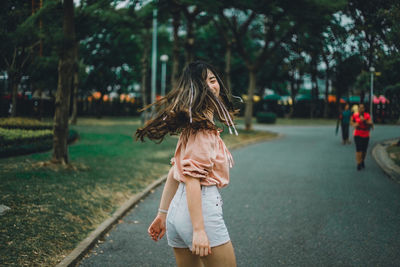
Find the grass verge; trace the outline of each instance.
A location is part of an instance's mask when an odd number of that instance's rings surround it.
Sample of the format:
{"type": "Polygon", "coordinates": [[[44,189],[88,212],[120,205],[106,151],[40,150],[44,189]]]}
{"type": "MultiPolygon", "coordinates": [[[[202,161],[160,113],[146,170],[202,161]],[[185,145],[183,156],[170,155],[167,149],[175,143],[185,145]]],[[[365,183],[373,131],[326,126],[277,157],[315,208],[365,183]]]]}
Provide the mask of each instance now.
{"type": "Polygon", "coordinates": [[[387,148],[387,152],[388,152],[390,158],[400,167],[400,146],[392,145],[387,148]]]}
{"type": "MultiPolygon", "coordinates": [[[[153,181],[168,171],[170,158],[174,153],[177,137],[169,137],[161,144],[157,145],[149,141],[143,143],[133,142],[132,135],[140,124],[139,119],[125,118],[84,119],[80,118],[77,126],[70,127],[79,133],[80,139],[68,148],[72,165],[68,167],[57,167],[43,163],[51,158],[51,152],[0,159],[0,203],[11,208],[0,217],[0,265],[21,266],[54,266],[66,256],[82,240],[103,221],[111,216],[116,209],[133,195],[140,191],[153,181]]],[[[238,137],[223,133],[223,137],[229,147],[257,140],[273,138],[276,134],[256,132],[245,133],[241,131],[238,137]]]]}
{"type": "MultiPolygon", "coordinates": [[[[282,125],[299,126],[303,126],[322,125],[336,125],[337,120],[335,119],[328,119],[318,118],[314,119],[304,118],[276,118],[276,123],[272,124],[265,124],[268,125],[282,125]]],[[[245,118],[241,117],[236,120],[238,124],[242,124],[244,123],[244,119],[245,118]]],[[[253,124],[257,123],[256,118],[253,118],[252,121],[253,124]]]]}

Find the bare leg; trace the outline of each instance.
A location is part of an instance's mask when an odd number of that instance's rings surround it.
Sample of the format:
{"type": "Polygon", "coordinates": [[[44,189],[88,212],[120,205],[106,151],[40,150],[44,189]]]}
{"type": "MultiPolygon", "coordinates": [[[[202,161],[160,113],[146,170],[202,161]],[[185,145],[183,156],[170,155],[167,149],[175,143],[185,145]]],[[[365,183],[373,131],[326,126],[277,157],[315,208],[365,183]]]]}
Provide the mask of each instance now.
{"type": "Polygon", "coordinates": [[[211,254],[205,257],[201,257],[201,259],[204,264],[204,266],[209,267],[236,267],[236,260],[233,247],[231,241],[229,241],[229,242],[219,246],[211,248],[211,254]]]}
{"type": "Polygon", "coordinates": [[[362,161],[362,152],[356,152],[356,160],[357,164],[360,164],[362,161]]]}
{"type": "Polygon", "coordinates": [[[204,266],[200,259],[200,256],[195,255],[187,248],[173,248],[174,252],[176,261],[178,267],[204,267],[204,266]]]}
{"type": "Polygon", "coordinates": [[[361,156],[361,161],[364,161],[366,157],[366,154],[368,153],[364,152],[360,152],[362,153],[361,156]]]}
{"type": "Polygon", "coordinates": [[[363,165],[362,152],[356,152],[357,169],[359,171],[364,167],[363,165]]]}

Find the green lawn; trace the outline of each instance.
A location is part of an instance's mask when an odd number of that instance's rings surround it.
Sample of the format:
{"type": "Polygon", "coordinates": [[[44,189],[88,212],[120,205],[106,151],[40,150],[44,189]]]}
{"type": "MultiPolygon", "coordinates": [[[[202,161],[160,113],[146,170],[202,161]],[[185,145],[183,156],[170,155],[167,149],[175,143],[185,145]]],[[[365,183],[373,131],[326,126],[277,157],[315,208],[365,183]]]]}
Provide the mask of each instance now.
{"type": "Polygon", "coordinates": [[[276,124],[279,125],[302,125],[300,126],[309,125],[335,125],[337,121],[336,119],[315,119],[295,118],[290,118],[292,119],[286,118],[278,118],[276,124]]]}
{"type": "MultiPolygon", "coordinates": [[[[24,265],[53,266],[66,255],[95,228],[106,219],[126,200],[168,171],[170,158],[174,153],[177,137],[168,137],[163,143],[158,145],[148,141],[144,143],[135,142],[132,137],[139,124],[139,119],[123,118],[81,119],[76,126],[71,127],[79,132],[80,137],[75,143],[69,146],[69,152],[72,168],[55,168],[44,163],[51,158],[51,152],[41,153],[9,158],[0,159],[0,203],[12,208],[0,217],[0,253],[1,265],[24,266],[24,265]]],[[[231,147],[241,143],[274,137],[274,134],[254,132],[242,133],[237,137],[224,134],[227,145],[231,147]]]]}

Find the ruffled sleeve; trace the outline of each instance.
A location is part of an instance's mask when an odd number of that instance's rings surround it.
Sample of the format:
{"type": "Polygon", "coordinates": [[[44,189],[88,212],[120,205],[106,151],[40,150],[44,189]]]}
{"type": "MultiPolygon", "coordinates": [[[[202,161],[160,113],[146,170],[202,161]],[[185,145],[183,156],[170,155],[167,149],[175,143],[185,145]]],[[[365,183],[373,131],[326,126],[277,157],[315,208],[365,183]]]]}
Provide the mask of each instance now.
{"type": "MultiPolygon", "coordinates": [[[[215,150],[216,142],[216,136],[213,132],[209,131],[199,131],[195,133],[190,135],[186,143],[185,149],[182,154],[181,161],[182,172],[183,176],[188,176],[202,179],[207,178],[209,174],[212,170],[214,165],[214,161],[216,156],[215,150]]],[[[181,177],[184,183],[185,177],[181,177]]]]}

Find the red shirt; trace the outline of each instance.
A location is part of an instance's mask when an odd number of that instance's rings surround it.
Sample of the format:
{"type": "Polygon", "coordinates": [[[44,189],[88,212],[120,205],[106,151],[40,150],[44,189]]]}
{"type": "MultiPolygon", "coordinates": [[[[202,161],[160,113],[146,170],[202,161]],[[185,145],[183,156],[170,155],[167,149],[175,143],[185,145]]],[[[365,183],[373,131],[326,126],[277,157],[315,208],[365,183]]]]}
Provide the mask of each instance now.
{"type": "Polygon", "coordinates": [[[371,119],[371,118],[369,114],[370,113],[364,112],[363,117],[364,117],[364,121],[363,122],[360,118],[360,116],[358,112],[352,115],[351,120],[356,123],[358,123],[359,126],[355,128],[354,132],[354,136],[365,137],[369,137],[370,135],[370,125],[369,125],[365,122],[371,119]]]}

